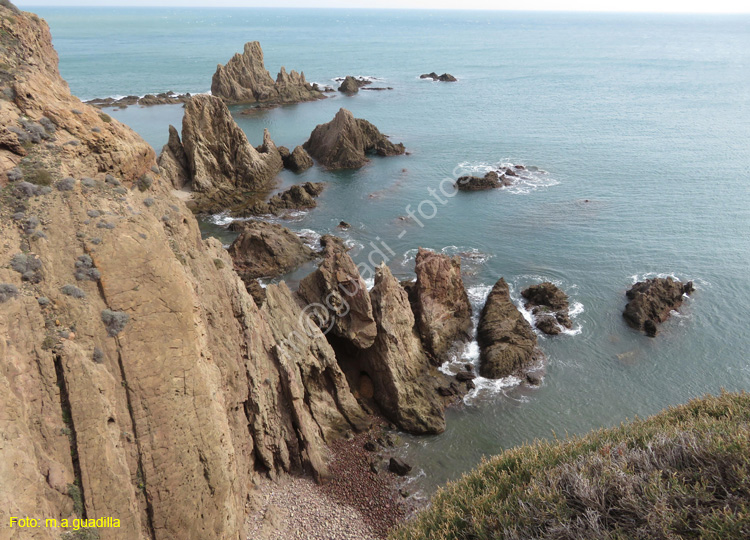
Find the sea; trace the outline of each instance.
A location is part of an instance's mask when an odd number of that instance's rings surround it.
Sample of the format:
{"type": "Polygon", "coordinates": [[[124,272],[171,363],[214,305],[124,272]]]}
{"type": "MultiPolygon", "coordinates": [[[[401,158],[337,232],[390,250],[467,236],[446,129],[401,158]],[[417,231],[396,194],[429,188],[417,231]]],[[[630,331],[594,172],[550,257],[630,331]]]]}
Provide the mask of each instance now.
{"type": "MultiPolygon", "coordinates": [[[[316,209],[278,220],[314,244],[325,232],[344,236],[357,263],[387,263],[400,279],[414,277],[414,257],[419,246],[459,256],[476,319],[492,284],[504,276],[520,308],[522,288],[548,279],[570,295],[574,329],[556,337],[538,336],[548,362],[542,387],[531,388],[514,378],[477,381],[477,389],[448,411],[446,432],[425,438],[402,434],[398,453],[415,466],[406,487],[418,497],[428,497],[440,486],[476,466],[482,458],[523,443],[573,436],[652,414],[704,394],[750,389],[750,20],[749,16],[389,10],[266,9],[80,8],[29,7],[49,22],[63,77],[81,99],[163,92],[209,93],[212,74],[248,41],[260,40],[273,78],[283,64],[324,87],[347,75],[367,77],[384,91],[367,91],[245,115],[239,106],[231,110],[252,144],[260,144],[265,127],[278,145],[302,145],[316,125],[329,121],[342,106],[406,146],[409,155],[374,159],[360,170],[329,172],[317,166],[301,174],[281,173],[278,189],[309,180],[328,183],[316,209]],[[627,326],[622,316],[626,290],[639,279],[667,275],[694,282],[696,291],[651,339],[627,326]],[[503,164],[524,165],[524,177],[510,189],[455,194],[449,187],[462,174],[481,174],[503,164]],[[420,73],[452,73],[459,81],[448,83],[419,79],[420,73]],[[336,228],[341,220],[352,225],[346,232],[336,228]]],[[[181,105],[106,111],[138,132],[158,151],[166,143],[169,124],[181,127],[181,105]]],[[[227,215],[219,214],[202,220],[203,233],[231,243],[227,215]]],[[[478,361],[478,346],[474,341],[455,351],[445,371],[478,361]]],[[[284,278],[292,286],[311,269],[310,265],[284,278]]]]}

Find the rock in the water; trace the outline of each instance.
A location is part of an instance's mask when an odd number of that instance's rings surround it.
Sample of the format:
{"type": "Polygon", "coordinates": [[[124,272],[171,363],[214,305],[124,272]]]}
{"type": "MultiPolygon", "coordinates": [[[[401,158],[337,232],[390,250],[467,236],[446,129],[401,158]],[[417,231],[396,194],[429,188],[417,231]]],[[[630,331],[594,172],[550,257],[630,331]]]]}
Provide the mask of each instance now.
{"type": "Polygon", "coordinates": [[[97,98],[87,101],[86,103],[98,108],[126,108],[132,105],[150,106],[187,103],[192,97],[190,93],[182,94],[177,94],[171,90],[167,92],[156,94],[148,94],[142,97],[136,96],[127,96],[119,99],[111,98],[97,98]]]}
{"type": "Polygon", "coordinates": [[[461,191],[475,191],[493,189],[501,187],[503,185],[500,181],[497,172],[493,171],[489,171],[484,177],[468,176],[460,177],[455,184],[456,188],[461,191]]]}
{"type": "Polygon", "coordinates": [[[403,144],[394,144],[373,125],[364,119],[355,119],[350,111],[341,108],[330,123],[318,125],[313,131],[309,139],[303,146],[311,156],[330,169],[352,169],[359,168],[368,162],[367,154],[374,153],[380,156],[390,156],[404,154],[405,148],[403,144]]]}
{"type": "Polygon", "coordinates": [[[391,472],[400,476],[404,476],[411,472],[412,468],[411,466],[399,458],[391,457],[389,461],[388,470],[391,472]]]}
{"type": "Polygon", "coordinates": [[[329,331],[351,343],[359,349],[366,349],[374,343],[377,332],[377,326],[373,315],[372,304],[366,285],[353,261],[346,251],[337,242],[327,242],[323,252],[323,260],[318,269],[303,279],[299,285],[298,294],[310,307],[307,312],[325,334],[329,331]]]}
{"type": "Polygon", "coordinates": [[[261,215],[270,214],[278,215],[290,210],[304,210],[316,207],[317,203],[315,199],[324,189],[326,183],[319,183],[307,182],[305,183],[292,186],[287,190],[270,198],[267,202],[257,202],[252,205],[236,211],[236,215],[241,216],[261,215]]]}
{"type": "Polygon", "coordinates": [[[442,75],[439,75],[435,72],[431,72],[431,73],[419,75],[421,79],[432,79],[433,81],[450,82],[456,82],[457,80],[455,77],[447,73],[443,73],[442,75]]]}
{"type": "MultiPolygon", "coordinates": [[[[208,95],[198,95],[187,103],[183,119],[182,144],[191,185],[198,208],[205,211],[222,210],[240,203],[246,199],[245,191],[266,191],[274,178],[283,167],[282,158],[266,129],[263,143],[257,150],[249,143],[244,133],[235,122],[225,104],[218,98],[208,95]]],[[[181,159],[178,149],[175,131],[170,130],[170,142],[165,148],[166,155],[163,161],[167,164],[172,161],[179,163],[181,159]]],[[[164,174],[176,187],[181,183],[180,179],[168,175],[174,168],[165,168],[164,174]]]]}
{"type": "Polygon", "coordinates": [[[294,172],[302,172],[313,166],[313,161],[309,154],[305,151],[303,147],[298,145],[294,149],[286,158],[283,158],[284,167],[294,172]]]}
{"type": "Polygon", "coordinates": [[[682,304],[685,295],[689,295],[695,290],[692,282],[683,283],[670,277],[665,278],[655,278],[636,283],[627,292],[628,303],[623,313],[624,317],[631,327],[644,331],[649,337],[654,337],[658,332],[658,325],[668,318],[672,310],[677,310],[682,304]]]}
{"type": "Polygon", "coordinates": [[[566,294],[551,282],[544,282],[540,284],[531,286],[523,290],[521,294],[527,301],[524,307],[531,310],[534,317],[536,327],[543,332],[550,335],[555,335],[561,332],[560,326],[569,329],[573,328],[569,313],[569,302],[566,294]]]}
{"type": "Polygon", "coordinates": [[[374,317],[377,322],[377,335],[373,345],[360,354],[361,367],[372,379],[375,391],[374,397],[384,414],[402,430],[416,434],[441,433],[446,429],[442,402],[435,390],[434,377],[429,373],[432,368],[414,327],[414,318],[407,293],[384,264],[376,269],[374,288],[370,292],[374,317]]]}
{"type": "Polygon", "coordinates": [[[315,258],[314,252],[302,242],[296,234],[281,225],[259,221],[249,221],[245,222],[234,222],[235,228],[240,233],[228,250],[234,262],[234,266],[237,272],[246,284],[262,277],[276,277],[287,273],[295,269],[304,263],[315,258]]]}
{"type": "Polygon", "coordinates": [[[343,82],[338,88],[339,92],[350,94],[358,93],[360,86],[357,80],[351,76],[347,76],[343,82]]]}
{"type": "Polygon", "coordinates": [[[158,159],[158,163],[163,175],[171,181],[174,189],[180,189],[190,182],[191,178],[186,155],[178,133],[175,127],[170,124],[168,143],[164,146],[158,159]]]}
{"type": "Polygon", "coordinates": [[[544,357],[537,347],[537,339],[532,328],[511,300],[507,283],[502,277],[494,286],[488,297],[480,317],[477,333],[477,340],[480,347],[480,374],[484,377],[496,379],[520,373],[544,357]]]}
{"type": "Polygon", "coordinates": [[[469,338],[472,325],[471,316],[471,306],[461,276],[461,265],[459,256],[451,258],[420,247],[417,255],[415,268],[417,279],[411,294],[418,328],[423,342],[435,361],[439,361],[456,340],[465,340],[469,338]]]}
{"type": "Polygon", "coordinates": [[[245,43],[243,54],[236,54],[225,66],[219,65],[213,77],[211,89],[212,95],[216,96],[228,103],[255,103],[276,104],[295,103],[320,99],[324,97],[317,87],[308,83],[305,79],[304,72],[300,74],[293,70],[289,74],[282,66],[275,82],[265,67],[262,49],[258,41],[245,43]]]}

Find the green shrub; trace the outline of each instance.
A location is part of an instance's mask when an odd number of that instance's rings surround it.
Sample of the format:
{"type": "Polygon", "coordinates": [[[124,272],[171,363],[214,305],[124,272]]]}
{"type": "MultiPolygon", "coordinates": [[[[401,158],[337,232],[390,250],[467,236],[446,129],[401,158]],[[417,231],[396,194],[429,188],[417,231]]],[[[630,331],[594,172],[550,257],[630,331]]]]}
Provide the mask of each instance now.
{"type": "Polygon", "coordinates": [[[48,186],[52,184],[53,180],[51,173],[42,167],[38,167],[31,170],[27,172],[24,176],[25,180],[33,184],[40,186],[48,186]]]}
{"type": "Polygon", "coordinates": [[[104,113],[99,113],[99,116],[102,121],[106,123],[110,123],[112,122],[112,118],[108,115],[104,113]]]}
{"type": "Polygon", "coordinates": [[[638,420],[617,428],[595,431],[584,437],[522,446],[505,452],[484,462],[475,470],[437,493],[428,509],[391,534],[391,538],[397,540],[517,539],[534,538],[577,539],[678,538],[750,538],[750,393],[725,394],[694,400],[684,406],[668,410],[646,420],[638,420]]]}

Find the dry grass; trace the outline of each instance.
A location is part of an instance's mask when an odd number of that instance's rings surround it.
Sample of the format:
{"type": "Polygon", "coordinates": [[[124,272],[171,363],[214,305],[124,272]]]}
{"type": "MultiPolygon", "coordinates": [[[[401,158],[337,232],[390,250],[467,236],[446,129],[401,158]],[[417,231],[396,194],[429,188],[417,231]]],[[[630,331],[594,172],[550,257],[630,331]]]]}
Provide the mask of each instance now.
{"type": "Polygon", "coordinates": [[[669,539],[692,538],[713,539],[750,538],[750,394],[723,393],[717,397],[709,396],[663,412],[646,420],[639,420],[616,428],[593,432],[584,437],[524,446],[510,450],[483,463],[478,469],[440,491],[434,498],[430,508],[391,535],[394,540],[577,539],[669,539]]]}

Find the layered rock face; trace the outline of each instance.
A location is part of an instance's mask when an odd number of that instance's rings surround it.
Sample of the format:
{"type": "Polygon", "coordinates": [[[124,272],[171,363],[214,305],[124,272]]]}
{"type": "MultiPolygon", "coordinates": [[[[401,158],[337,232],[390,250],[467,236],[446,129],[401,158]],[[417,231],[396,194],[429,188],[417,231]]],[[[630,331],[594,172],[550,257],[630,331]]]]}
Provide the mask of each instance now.
{"type": "Polygon", "coordinates": [[[521,294],[527,301],[525,305],[526,309],[531,309],[534,319],[535,326],[544,333],[550,335],[558,335],[563,328],[572,329],[572,323],[569,313],[569,302],[566,294],[551,282],[544,282],[540,284],[531,286],[523,290],[521,294]]]}
{"type": "Polygon", "coordinates": [[[404,154],[406,149],[402,143],[394,144],[373,125],[366,120],[354,118],[351,112],[341,108],[331,122],[317,126],[303,146],[311,156],[329,169],[353,169],[360,168],[368,162],[367,154],[374,153],[380,156],[390,156],[404,154]]]}
{"type": "Polygon", "coordinates": [[[384,264],[376,269],[374,288],[370,292],[374,317],[377,322],[377,336],[372,346],[362,352],[360,359],[363,368],[372,379],[375,391],[374,398],[386,416],[403,430],[419,434],[440,433],[446,428],[442,401],[436,393],[436,376],[430,373],[430,363],[415,330],[415,321],[407,293],[384,264]]]}
{"type": "Polygon", "coordinates": [[[256,103],[275,104],[294,103],[319,99],[325,96],[316,87],[306,82],[304,73],[300,74],[293,70],[289,74],[282,66],[275,82],[265,67],[263,52],[259,42],[255,41],[246,43],[242,54],[236,54],[225,66],[219,65],[213,77],[211,88],[212,95],[216,96],[228,103],[256,103]]]}
{"type": "Polygon", "coordinates": [[[543,353],[538,349],[536,336],[530,325],[512,302],[507,284],[502,277],[494,286],[488,297],[480,317],[477,333],[477,338],[480,348],[480,374],[485,377],[495,379],[521,373],[543,358],[543,353]]]}
{"type": "Polygon", "coordinates": [[[326,332],[330,331],[335,335],[349,342],[358,349],[366,349],[374,343],[377,332],[377,327],[373,313],[371,300],[364,281],[352,259],[340,243],[333,241],[325,243],[322,262],[317,270],[302,280],[299,285],[298,294],[308,305],[311,316],[315,316],[317,324],[326,332]]]}
{"type": "Polygon", "coordinates": [[[225,104],[217,97],[205,95],[193,97],[186,105],[183,120],[181,145],[184,152],[179,151],[180,144],[175,130],[170,128],[170,140],[163,149],[160,161],[174,186],[179,187],[186,183],[179,173],[186,170],[198,209],[205,211],[221,210],[238,204],[247,199],[248,194],[265,192],[269,189],[274,178],[284,167],[281,156],[266,129],[262,145],[256,149],[248,141],[244,133],[235,122],[225,104]]]}
{"type": "Polygon", "coordinates": [[[683,295],[689,295],[695,290],[692,282],[683,283],[670,277],[665,278],[655,278],[636,283],[627,292],[628,303],[622,315],[632,327],[643,331],[650,337],[656,336],[658,332],[658,325],[668,319],[671,311],[676,310],[680,307],[684,299],[683,295]]]}
{"type": "Polygon", "coordinates": [[[164,177],[170,180],[175,189],[180,189],[190,184],[192,177],[191,173],[188,167],[188,161],[179,134],[174,126],[170,125],[168,142],[163,148],[158,160],[159,166],[164,177]]]}
{"type": "Polygon", "coordinates": [[[472,309],[461,276],[461,265],[459,257],[450,257],[420,248],[416,258],[416,272],[417,278],[412,294],[418,329],[423,342],[436,361],[442,357],[456,340],[465,340],[469,338],[472,325],[471,317],[472,309]]]}
{"type": "MultiPolygon", "coordinates": [[[[37,17],[0,6],[1,43],[0,114],[4,142],[0,149],[0,177],[5,188],[0,199],[0,404],[0,520],[7,525],[9,515],[62,518],[117,516],[120,529],[98,529],[100,539],[202,539],[235,540],[246,537],[244,523],[253,483],[259,475],[308,470],[322,478],[327,472],[323,443],[343,432],[367,426],[321,332],[309,325],[293,343],[288,340],[302,315],[284,287],[271,287],[263,309],[258,309],[234,270],[229,256],[217,240],[202,240],[196,219],[181,201],[171,195],[172,185],[151,169],[156,166],[151,148],[129,129],[72,97],[59,75],[48,27],[37,17]],[[30,144],[11,144],[25,133],[30,144]]],[[[31,532],[35,539],[57,539],[61,531],[39,527],[31,532]]],[[[5,528],[4,538],[27,540],[29,530],[5,528]]]]}

